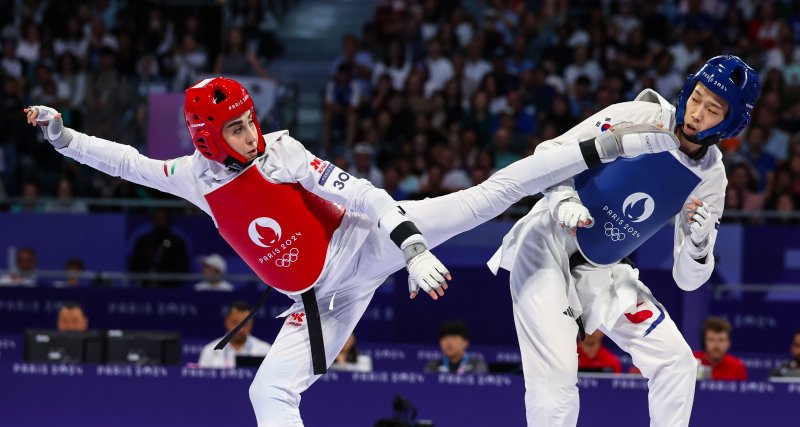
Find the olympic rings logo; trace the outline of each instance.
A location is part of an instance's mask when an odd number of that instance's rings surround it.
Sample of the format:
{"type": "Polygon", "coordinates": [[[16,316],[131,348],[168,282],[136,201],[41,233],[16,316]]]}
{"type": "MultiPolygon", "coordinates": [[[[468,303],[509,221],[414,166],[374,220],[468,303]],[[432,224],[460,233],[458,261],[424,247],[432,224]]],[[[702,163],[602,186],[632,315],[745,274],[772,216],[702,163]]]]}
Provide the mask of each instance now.
{"type": "Polygon", "coordinates": [[[612,241],[620,241],[625,239],[626,235],[619,229],[613,226],[613,224],[607,221],[604,225],[605,235],[611,238],[612,241]]]}
{"type": "Polygon", "coordinates": [[[299,249],[293,247],[289,252],[285,253],[281,258],[276,259],[275,264],[276,266],[285,268],[290,266],[290,265],[298,260],[299,256],[299,249]]]}

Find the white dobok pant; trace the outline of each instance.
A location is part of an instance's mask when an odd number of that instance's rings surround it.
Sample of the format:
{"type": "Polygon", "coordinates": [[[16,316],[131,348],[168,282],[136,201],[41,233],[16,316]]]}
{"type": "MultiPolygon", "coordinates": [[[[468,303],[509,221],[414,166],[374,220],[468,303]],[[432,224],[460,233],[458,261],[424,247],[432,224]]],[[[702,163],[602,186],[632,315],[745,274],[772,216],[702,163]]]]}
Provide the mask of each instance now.
{"type": "MultiPolygon", "coordinates": [[[[585,264],[569,270],[569,258],[577,249],[573,237],[552,219],[546,205],[539,203],[518,236],[518,246],[511,271],[510,282],[515,323],[520,345],[526,389],[525,397],[528,426],[575,426],[578,418],[579,402],[577,383],[578,362],[576,340],[579,329],[574,316],[581,315],[588,335],[599,329],[630,355],[635,365],[648,380],[650,426],[687,426],[690,418],[696,379],[696,362],[691,350],[667,312],[638,278],[638,270],[621,263],[611,267],[600,268],[585,264]]],[[[614,416],[610,408],[609,419],[614,416]]]]}

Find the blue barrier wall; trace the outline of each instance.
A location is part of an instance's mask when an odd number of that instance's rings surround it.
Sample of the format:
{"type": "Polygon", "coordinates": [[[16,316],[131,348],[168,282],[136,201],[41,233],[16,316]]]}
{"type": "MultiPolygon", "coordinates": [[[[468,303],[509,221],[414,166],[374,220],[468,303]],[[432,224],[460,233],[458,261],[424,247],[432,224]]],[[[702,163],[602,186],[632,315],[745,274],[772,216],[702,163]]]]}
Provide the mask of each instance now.
{"type": "MultiPolygon", "coordinates": [[[[72,365],[44,365],[17,363],[0,363],[0,381],[11,393],[0,401],[0,424],[10,427],[39,427],[61,425],[135,427],[146,426],[247,426],[256,424],[248,396],[248,388],[254,374],[252,369],[220,370],[204,370],[184,368],[72,365]]],[[[468,426],[525,425],[524,385],[521,377],[504,375],[460,376],[402,371],[367,373],[329,372],[303,395],[300,410],[307,426],[371,426],[379,419],[392,416],[392,400],[399,394],[412,401],[418,410],[419,419],[433,420],[435,427],[468,426]]],[[[800,395],[799,384],[759,382],[699,382],[697,388],[691,425],[706,426],[795,426],[797,421],[790,415],[800,395]]],[[[646,380],[630,378],[582,378],[579,382],[581,401],[579,426],[648,426],[646,380]]]]}
{"type": "MultiPolygon", "coordinates": [[[[435,340],[435,329],[429,325],[450,318],[463,318],[472,329],[474,341],[492,345],[512,345],[516,344],[506,272],[493,277],[483,264],[492,254],[512,222],[496,220],[456,237],[435,250],[453,272],[455,281],[447,297],[436,303],[423,298],[408,302],[404,273],[398,273],[379,289],[358,330],[365,340],[424,342],[435,340]]],[[[36,291],[0,289],[0,331],[19,333],[24,327],[52,327],[55,307],[62,300],[77,300],[87,305],[93,327],[176,329],[188,336],[211,337],[220,335],[222,309],[234,298],[257,299],[255,289],[235,295],[202,295],[187,291],[143,290],[132,292],[110,290],[36,291]]],[[[734,324],[733,351],[765,351],[786,352],[794,329],[800,327],[799,303],[795,300],[770,294],[741,294],[719,300],[712,299],[709,285],[689,294],[679,290],[671,279],[672,253],[672,228],[664,227],[633,256],[641,271],[641,277],[672,315],[693,347],[698,346],[700,323],[710,314],[726,316],[734,324]]],[[[6,253],[9,247],[30,246],[37,250],[41,269],[62,269],[66,258],[78,256],[85,260],[88,269],[125,271],[132,240],[150,226],[145,215],[104,214],[82,215],[26,215],[0,214],[0,253],[6,253]]],[[[800,227],[782,227],[722,225],[715,252],[719,264],[711,280],[711,284],[760,283],[800,283],[800,227]]],[[[203,216],[179,216],[174,219],[175,230],[187,238],[193,256],[217,251],[228,260],[230,273],[249,273],[246,266],[220,238],[209,219],[203,216]]],[[[283,310],[291,301],[278,295],[271,298],[267,308],[260,314],[259,327],[265,337],[273,336],[281,322],[268,319],[283,310]]],[[[7,256],[0,256],[0,268],[7,268],[7,256]]]]}

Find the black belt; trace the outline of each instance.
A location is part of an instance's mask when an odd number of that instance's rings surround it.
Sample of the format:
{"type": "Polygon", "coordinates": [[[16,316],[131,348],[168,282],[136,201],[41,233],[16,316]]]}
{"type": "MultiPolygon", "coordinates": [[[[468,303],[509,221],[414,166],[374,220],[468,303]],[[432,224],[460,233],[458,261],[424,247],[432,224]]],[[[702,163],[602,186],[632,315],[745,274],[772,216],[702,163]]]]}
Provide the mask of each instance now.
{"type": "Polygon", "coordinates": [[[321,375],[327,373],[327,365],[319,310],[313,287],[302,294],[302,298],[306,314],[307,326],[310,340],[310,344],[312,359],[312,364],[315,375],[321,375]]]}
{"type": "MultiPolygon", "coordinates": [[[[580,251],[576,251],[569,259],[569,267],[571,271],[578,266],[589,263],[589,261],[582,255],[580,251]]],[[[633,268],[637,268],[635,264],[629,257],[626,257],[617,262],[629,265],[633,268]]]]}
{"type": "MultiPolygon", "coordinates": [[[[576,251],[569,259],[569,267],[571,271],[578,266],[589,263],[589,261],[582,255],[580,251],[576,251]]],[[[577,316],[575,320],[579,328],[579,334],[581,341],[585,340],[586,333],[581,317],[577,316]]],[[[637,268],[633,262],[629,257],[626,257],[618,262],[629,265],[633,268],[637,268]]]]}
{"type": "MultiPolygon", "coordinates": [[[[301,294],[306,315],[312,358],[312,364],[315,375],[321,375],[326,373],[327,367],[319,310],[316,299],[314,289],[312,288],[301,294]]],[[[253,318],[255,314],[265,302],[272,288],[268,286],[261,296],[256,304],[246,318],[242,321],[231,331],[215,346],[215,350],[219,350],[223,349],[242,327],[253,318]]]]}

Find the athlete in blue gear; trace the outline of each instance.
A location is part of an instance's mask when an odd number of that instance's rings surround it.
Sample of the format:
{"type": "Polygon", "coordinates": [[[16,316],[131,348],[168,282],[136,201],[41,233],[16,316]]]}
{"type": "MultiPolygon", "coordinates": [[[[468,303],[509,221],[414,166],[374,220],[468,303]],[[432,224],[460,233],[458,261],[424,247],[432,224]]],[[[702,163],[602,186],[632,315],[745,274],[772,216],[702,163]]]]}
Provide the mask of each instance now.
{"type": "Polygon", "coordinates": [[[529,426],[576,426],[579,409],[577,377],[576,335],[601,330],[621,348],[627,352],[648,382],[651,426],[688,426],[696,382],[696,363],[692,351],[665,309],[638,278],[638,270],[623,259],[668,221],[675,218],[673,277],[679,287],[690,292],[707,281],[714,268],[713,248],[724,203],[727,180],[720,150],[714,145],[722,139],[738,135],[750,121],[752,110],[761,89],[757,73],[738,57],[727,55],[712,58],[696,73],[688,76],[676,109],[653,90],[644,90],[634,101],[615,104],[594,115],[556,139],[542,143],[536,150],[548,150],[617,132],[620,123],[657,124],[674,131],[680,142],[680,148],[666,153],[613,163],[592,171],[584,172],[545,191],[545,196],[504,238],[503,245],[488,264],[494,272],[500,267],[509,270],[515,322],[520,344],[526,388],[526,413],[529,426]],[[615,125],[605,132],[599,124],[609,121],[615,125]]]}

